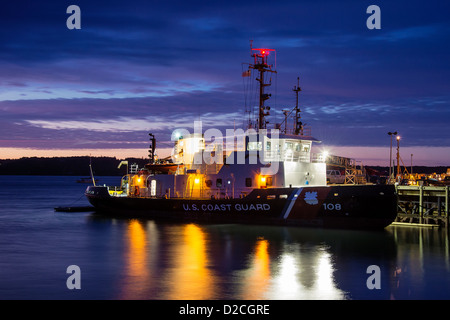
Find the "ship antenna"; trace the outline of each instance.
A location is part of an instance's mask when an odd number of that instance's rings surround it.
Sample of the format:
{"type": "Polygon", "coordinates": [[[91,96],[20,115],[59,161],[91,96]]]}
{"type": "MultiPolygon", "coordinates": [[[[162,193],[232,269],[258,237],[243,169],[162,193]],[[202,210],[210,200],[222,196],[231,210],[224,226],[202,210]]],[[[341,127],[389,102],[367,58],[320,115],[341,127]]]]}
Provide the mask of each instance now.
{"type": "Polygon", "coordinates": [[[93,174],[92,165],[92,161],[90,156],[90,163],[89,165],[90,169],[90,173],[93,184],[93,186],[96,186],[95,181],[95,179],[93,174]]]}
{"type": "Polygon", "coordinates": [[[150,163],[153,164],[155,163],[155,155],[156,141],[155,136],[151,133],[149,133],[150,141],[149,149],[149,153],[150,163]]]}
{"type": "Polygon", "coordinates": [[[296,94],[295,121],[295,135],[303,135],[303,125],[301,121],[300,110],[298,103],[299,91],[300,93],[301,89],[299,85],[299,77],[297,77],[297,86],[293,88],[293,90],[296,94]]]}

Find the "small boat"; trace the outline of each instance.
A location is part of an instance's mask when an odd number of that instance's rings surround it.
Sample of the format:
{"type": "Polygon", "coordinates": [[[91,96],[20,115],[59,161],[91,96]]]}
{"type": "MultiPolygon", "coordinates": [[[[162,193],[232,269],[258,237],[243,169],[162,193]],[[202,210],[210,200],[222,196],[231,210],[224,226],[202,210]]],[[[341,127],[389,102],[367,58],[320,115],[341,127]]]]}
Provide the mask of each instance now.
{"type": "Polygon", "coordinates": [[[302,124],[298,104],[299,86],[293,88],[297,98],[296,106],[291,112],[295,115],[294,130],[279,131],[280,125],[268,130],[266,118],[269,114],[269,108],[263,104],[271,96],[264,91],[269,84],[264,79],[265,74],[275,72],[267,62],[272,49],[251,49],[254,60],[245,76],[256,71],[256,79],[259,83],[259,113],[253,122],[249,122],[247,130],[233,130],[220,139],[217,131],[173,133],[174,145],[170,164],[158,164],[153,157],[156,141],[152,133],[149,164],[143,168],[123,176],[119,186],[88,186],[85,193],[88,200],[95,208],[97,213],[130,217],[143,217],[151,219],[169,219],[180,221],[263,224],[336,228],[369,229],[384,228],[395,220],[397,213],[397,197],[394,185],[327,185],[326,158],[323,154],[311,153],[312,143],[319,143],[302,124]]]}

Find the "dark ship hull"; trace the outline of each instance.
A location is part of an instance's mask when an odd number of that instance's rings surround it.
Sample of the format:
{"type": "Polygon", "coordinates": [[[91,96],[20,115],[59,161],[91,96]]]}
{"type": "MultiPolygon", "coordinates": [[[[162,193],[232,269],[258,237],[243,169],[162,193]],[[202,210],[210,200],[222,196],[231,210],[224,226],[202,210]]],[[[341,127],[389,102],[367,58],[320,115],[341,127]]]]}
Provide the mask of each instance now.
{"type": "Polygon", "coordinates": [[[397,214],[397,196],[393,185],[344,185],[340,186],[321,186],[315,187],[255,189],[246,197],[231,199],[149,198],[128,196],[124,197],[110,197],[107,187],[89,186],[86,191],[86,196],[98,213],[109,215],[118,215],[131,218],[136,217],[154,219],[168,219],[179,221],[222,223],[241,223],[303,226],[331,228],[368,229],[382,229],[393,222],[397,214]]]}

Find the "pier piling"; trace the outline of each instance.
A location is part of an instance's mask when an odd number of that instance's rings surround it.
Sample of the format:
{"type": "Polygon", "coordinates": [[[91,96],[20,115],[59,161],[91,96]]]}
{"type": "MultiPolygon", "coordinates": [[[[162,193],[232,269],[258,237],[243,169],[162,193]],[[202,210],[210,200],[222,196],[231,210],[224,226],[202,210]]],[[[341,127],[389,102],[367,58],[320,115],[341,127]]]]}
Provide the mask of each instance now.
{"type": "Polygon", "coordinates": [[[398,196],[398,211],[395,223],[403,223],[419,225],[436,226],[449,226],[449,186],[397,186],[396,188],[398,196]]]}

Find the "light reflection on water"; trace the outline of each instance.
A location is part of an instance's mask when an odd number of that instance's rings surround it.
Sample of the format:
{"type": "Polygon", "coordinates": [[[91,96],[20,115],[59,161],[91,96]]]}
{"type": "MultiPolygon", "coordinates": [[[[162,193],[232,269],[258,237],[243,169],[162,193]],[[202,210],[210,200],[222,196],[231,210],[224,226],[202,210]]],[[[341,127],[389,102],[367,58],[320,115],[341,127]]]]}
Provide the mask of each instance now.
{"type": "MultiPolygon", "coordinates": [[[[170,243],[165,239],[160,239],[161,234],[158,229],[158,225],[151,221],[129,220],[126,238],[128,242],[124,254],[124,274],[119,299],[158,299],[177,300],[192,299],[199,300],[228,298],[244,300],[267,299],[345,299],[345,293],[337,288],[333,276],[334,268],[330,254],[324,246],[302,250],[299,244],[289,244],[270,252],[270,241],[258,236],[248,243],[248,250],[242,251],[240,247],[231,247],[233,239],[211,243],[211,235],[206,231],[208,227],[194,224],[178,225],[170,225],[170,233],[165,235],[170,239],[170,243]],[[229,297],[223,287],[228,287],[232,292],[229,297]],[[167,242],[162,248],[157,245],[163,241],[167,242]],[[225,259],[236,259],[233,261],[222,263],[225,259]]],[[[233,226],[223,226],[228,229],[233,226]]]]}
{"type": "Polygon", "coordinates": [[[271,271],[270,266],[270,257],[268,251],[269,242],[264,239],[257,239],[255,245],[254,251],[249,254],[248,260],[245,271],[237,272],[233,275],[241,280],[242,287],[239,291],[238,299],[261,299],[261,293],[266,292],[269,285],[270,275],[271,271]]]}
{"type": "MultiPolygon", "coordinates": [[[[450,279],[449,236],[446,230],[425,229],[406,227],[391,227],[379,232],[312,229],[269,226],[178,223],[167,223],[143,220],[102,217],[88,213],[55,213],[53,207],[71,203],[85,188],[74,183],[74,177],[0,177],[0,299],[239,299],[450,299],[450,279]],[[66,267],[73,264],[79,265],[81,270],[82,288],[79,292],[66,289],[66,267]],[[366,270],[369,265],[379,265],[381,272],[381,290],[369,290],[366,285],[367,276],[366,270]],[[28,196],[24,197],[24,185],[28,186],[28,196]]],[[[84,198],[79,205],[85,205],[84,198]]]]}
{"type": "Polygon", "coordinates": [[[168,266],[166,274],[164,276],[164,281],[167,291],[163,296],[164,299],[172,300],[177,299],[194,299],[198,300],[211,299],[215,293],[215,284],[217,280],[213,271],[209,267],[210,263],[207,250],[206,235],[199,226],[188,224],[181,227],[180,237],[172,239],[176,244],[169,259],[171,264],[168,266]]]}
{"type": "Polygon", "coordinates": [[[449,230],[438,230],[427,228],[401,227],[389,227],[389,231],[393,236],[395,240],[397,249],[396,262],[395,267],[392,272],[392,290],[391,299],[450,299],[450,259],[449,230]]]}
{"type": "MultiPolygon", "coordinates": [[[[242,226],[205,226],[193,224],[169,225],[158,225],[151,221],[129,220],[128,225],[128,246],[125,252],[126,258],[124,280],[119,299],[193,299],[197,300],[230,298],[243,300],[254,299],[286,300],[295,299],[346,299],[346,292],[338,287],[334,275],[336,267],[332,258],[333,254],[323,242],[304,244],[295,241],[279,242],[279,234],[271,235],[267,238],[258,235],[266,232],[281,232],[282,237],[300,231],[288,228],[259,227],[249,226],[244,231],[242,226]],[[250,230],[257,232],[243,243],[236,233],[250,230]],[[231,230],[234,235],[227,234],[227,230],[231,230]],[[162,232],[157,227],[162,227],[162,232]]],[[[302,230],[308,234],[312,230],[302,230]]]]}
{"type": "Polygon", "coordinates": [[[150,243],[147,242],[147,234],[144,228],[145,225],[136,220],[131,220],[128,224],[128,239],[127,248],[124,252],[125,268],[125,277],[121,290],[123,299],[132,299],[145,298],[145,288],[149,285],[151,280],[150,275],[151,271],[149,267],[147,253],[154,251],[147,247],[150,243]]]}
{"type": "MultiPolygon", "coordinates": [[[[448,237],[444,239],[445,248],[433,253],[433,245],[425,245],[443,233],[436,230],[413,230],[402,227],[391,227],[381,232],[371,232],[229,225],[159,224],[152,221],[129,220],[128,225],[128,242],[124,279],[119,299],[166,299],[170,300],[191,299],[200,300],[209,299],[268,300],[315,299],[421,299],[430,286],[439,285],[437,278],[426,276],[427,269],[424,265],[430,254],[435,258],[442,258],[444,269],[439,271],[449,274],[448,249],[448,237]],[[382,290],[369,290],[366,285],[367,277],[366,268],[372,264],[380,265],[382,290]],[[406,239],[412,236],[411,244],[406,239]]],[[[448,280],[440,285],[448,286],[448,280]]],[[[433,267],[440,269],[442,265],[433,267]]]]}

